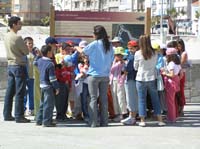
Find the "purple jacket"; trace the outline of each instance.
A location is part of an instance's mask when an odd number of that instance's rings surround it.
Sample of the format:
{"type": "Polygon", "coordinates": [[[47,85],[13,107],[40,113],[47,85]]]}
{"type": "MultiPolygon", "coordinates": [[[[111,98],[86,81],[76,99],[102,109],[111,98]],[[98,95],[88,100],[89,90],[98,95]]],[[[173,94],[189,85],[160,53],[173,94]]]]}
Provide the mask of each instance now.
{"type": "Polygon", "coordinates": [[[114,61],[112,65],[109,78],[110,78],[110,85],[112,83],[114,76],[115,72],[117,71],[116,75],[117,74],[118,85],[119,84],[120,85],[124,85],[124,82],[126,78],[126,75],[121,73],[123,69],[125,64],[120,62],[116,62],[114,61]]]}

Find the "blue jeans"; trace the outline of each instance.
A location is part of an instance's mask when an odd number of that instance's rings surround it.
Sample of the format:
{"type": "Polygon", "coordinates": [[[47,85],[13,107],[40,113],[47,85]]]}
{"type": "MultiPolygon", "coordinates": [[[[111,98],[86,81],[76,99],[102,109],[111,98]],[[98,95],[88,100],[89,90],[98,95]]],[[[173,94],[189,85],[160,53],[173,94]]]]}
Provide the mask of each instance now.
{"type": "Polygon", "coordinates": [[[66,114],[68,106],[68,101],[69,89],[69,85],[64,83],[60,83],[59,81],[59,89],[60,89],[59,93],[56,97],[55,103],[56,109],[56,119],[64,119],[66,116],[66,114]]]}
{"type": "Polygon", "coordinates": [[[26,67],[24,66],[14,65],[16,66],[8,65],[7,71],[8,75],[8,81],[7,88],[4,101],[4,109],[3,111],[4,119],[10,118],[12,114],[12,110],[13,98],[15,95],[15,109],[14,116],[15,114],[15,119],[18,120],[24,117],[24,104],[23,104],[25,92],[26,92],[26,67]]]}
{"type": "Polygon", "coordinates": [[[30,78],[31,79],[27,79],[26,84],[27,88],[27,92],[25,93],[27,93],[24,97],[24,110],[26,110],[27,98],[28,96],[28,109],[30,110],[34,110],[34,79],[30,78]]]}
{"type": "Polygon", "coordinates": [[[84,83],[83,84],[83,89],[81,95],[81,102],[82,110],[84,118],[89,118],[88,107],[88,99],[89,95],[88,84],[84,83]]]}
{"type": "Polygon", "coordinates": [[[51,124],[52,122],[53,112],[55,100],[55,94],[52,86],[49,86],[41,89],[41,94],[40,107],[38,112],[37,115],[36,121],[41,124],[42,122],[45,125],[51,124]]]}
{"type": "Polygon", "coordinates": [[[158,93],[156,85],[156,80],[152,80],[154,81],[149,81],[145,82],[141,81],[136,81],[136,85],[138,94],[139,110],[139,116],[141,117],[145,117],[146,115],[146,105],[147,91],[147,89],[151,97],[151,101],[153,106],[154,114],[156,115],[160,115],[161,113],[160,103],[158,95],[158,93]]]}
{"type": "Polygon", "coordinates": [[[127,103],[127,108],[128,108],[130,112],[137,112],[138,110],[138,98],[136,86],[136,81],[134,80],[128,80],[125,84],[126,99],[127,103]]]}
{"type": "Polygon", "coordinates": [[[109,81],[109,77],[98,77],[88,76],[88,86],[89,92],[91,99],[89,105],[89,113],[91,126],[95,126],[94,127],[98,125],[97,123],[98,115],[98,111],[97,98],[98,92],[99,90],[100,104],[100,125],[103,126],[107,126],[108,124],[108,102],[107,93],[109,81]]]}

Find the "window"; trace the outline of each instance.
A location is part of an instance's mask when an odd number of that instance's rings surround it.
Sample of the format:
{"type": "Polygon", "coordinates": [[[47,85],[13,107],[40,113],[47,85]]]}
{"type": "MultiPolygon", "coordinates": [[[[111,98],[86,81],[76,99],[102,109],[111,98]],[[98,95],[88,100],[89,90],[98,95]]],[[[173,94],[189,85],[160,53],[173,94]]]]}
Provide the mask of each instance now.
{"type": "Polygon", "coordinates": [[[80,3],[79,2],[75,2],[75,8],[79,8],[80,3]]]}
{"type": "Polygon", "coordinates": [[[91,5],[91,1],[86,1],[86,7],[90,7],[91,5]]]}

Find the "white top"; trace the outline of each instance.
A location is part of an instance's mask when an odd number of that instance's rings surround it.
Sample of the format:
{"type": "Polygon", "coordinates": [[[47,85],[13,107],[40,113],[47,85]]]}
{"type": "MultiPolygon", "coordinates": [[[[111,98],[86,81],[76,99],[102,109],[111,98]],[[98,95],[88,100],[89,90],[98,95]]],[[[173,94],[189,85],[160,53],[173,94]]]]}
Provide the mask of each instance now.
{"type": "Polygon", "coordinates": [[[156,65],[157,63],[157,54],[154,55],[150,58],[152,59],[145,60],[141,52],[141,50],[137,51],[136,51],[134,59],[134,66],[135,70],[137,70],[136,80],[139,81],[152,81],[156,79],[157,77],[156,65]]]}
{"type": "Polygon", "coordinates": [[[168,71],[173,70],[174,71],[174,75],[178,75],[181,69],[181,66],[176,64],[172,61],[168,63],[167,68],[168,71]]]}

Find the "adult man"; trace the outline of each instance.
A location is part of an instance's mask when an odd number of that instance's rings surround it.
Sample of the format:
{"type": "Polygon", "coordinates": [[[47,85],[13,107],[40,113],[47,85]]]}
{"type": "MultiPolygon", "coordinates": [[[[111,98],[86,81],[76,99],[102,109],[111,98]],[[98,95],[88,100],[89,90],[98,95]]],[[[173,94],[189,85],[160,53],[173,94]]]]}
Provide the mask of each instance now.
{"type": "Polygon", "coordinates": [[[7,52],[8,68],[8,82],[4,103],[4,108],[3,112],[4,120],[7,121],[14,121],[14,120],[18,123],[27,123],[31,121],[27,119],[24,116],[24,102],[23,104],[26,87],[26,76],[27,72],[25,67],[27,63],[26,56],[29,52],[27,47],[24,42],[21,36],[18,36],[17,33],[21,28],[22,24],[20,18],[15,16],[14,16],[10,18],[8,22],[8,26],[10,27],[10,30],[5,37],[5,45],[7,52]],[[16,118],[12,117],[12,105],[14,94],[15,96],[15,111],[14,113],[15,117],[16,118]]]}

